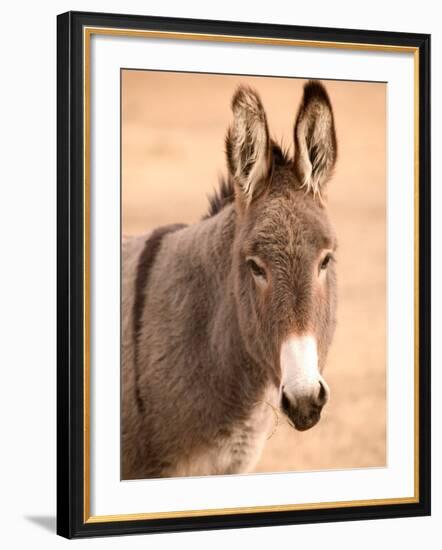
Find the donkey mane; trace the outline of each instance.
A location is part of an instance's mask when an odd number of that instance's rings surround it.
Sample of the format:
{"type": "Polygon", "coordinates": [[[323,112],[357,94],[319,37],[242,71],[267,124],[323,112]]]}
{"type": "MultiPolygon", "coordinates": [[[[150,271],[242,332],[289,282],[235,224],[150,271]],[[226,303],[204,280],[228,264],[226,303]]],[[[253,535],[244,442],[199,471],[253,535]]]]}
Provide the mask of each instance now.
{"type": "MultiPolygon", "coordinates": [[[[208,196],[209,206],[208,212],[203,218],[203,220],[211,218],[217,214],[226,206],[234,202],[235,195],[234,188],[234,183],[230,175],[226,177],[221,176],[219,180],[218,188],[214,190],[212,194],[208,196]]],[[[272,155],[274,164],[278,166],[285,166],[291,164],[293,160],[290,155],[288,148],[283,148],[272,140],[272,155]]]]}
{"type": "Polygon", "coordinates": [[[202,219],[208,219],[214,216],[220,212],[223,208],[229,204],[233,203],[234,199],[234,184],[230,176],[224,177],[223,175],[219,180],[218,189],[215,189],[212,195],[208,196],[209,204],[209,208],[207,213],[202,219]]]}

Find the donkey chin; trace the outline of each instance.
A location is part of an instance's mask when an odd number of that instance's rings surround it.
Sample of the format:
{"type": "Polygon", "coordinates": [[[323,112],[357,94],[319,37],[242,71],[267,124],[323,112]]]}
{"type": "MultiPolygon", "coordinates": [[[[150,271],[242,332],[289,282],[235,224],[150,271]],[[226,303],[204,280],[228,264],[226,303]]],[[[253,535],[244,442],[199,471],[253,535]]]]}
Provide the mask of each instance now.
{"type": "Polygon", "coordinates": [[[288,418],[293,427],[300,431],[305,431],[316,425],[320,419],[322,409],[328,400],[330,392],[327,384],[319,371],[316,341],[314,336],[292,336],[285,340],[281,348],[281,365],[282,375],[281,408],[288,418]]]}

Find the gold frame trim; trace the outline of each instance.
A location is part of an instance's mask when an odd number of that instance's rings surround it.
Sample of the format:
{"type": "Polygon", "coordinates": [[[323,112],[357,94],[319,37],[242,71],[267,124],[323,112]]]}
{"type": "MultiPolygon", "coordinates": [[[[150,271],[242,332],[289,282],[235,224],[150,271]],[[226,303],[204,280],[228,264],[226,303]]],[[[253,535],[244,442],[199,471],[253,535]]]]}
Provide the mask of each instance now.
{"type": "Polygon", "coordinates": [[[318,41],[196,33],[119,29],[103,27],[84,27],[83,31],[84,133],[84,236],[84,404],[83,409],[84,431],[84,523],[93,523],[191,517],[269,512],[308,510],[415,503],[419,502],[419,228],[419,60],[419,49],[415,47],[340,42],[318,41]],[[388,52],[395,53],[412,53],[414,64],[414,495],[410,497],[313,503],[227,508],[144,513],[92,516],[90,510],[90,321],[90,43],[92,34],[101,35],[125,36],[168,39],[244,43],[266,45],[388,52]]]}

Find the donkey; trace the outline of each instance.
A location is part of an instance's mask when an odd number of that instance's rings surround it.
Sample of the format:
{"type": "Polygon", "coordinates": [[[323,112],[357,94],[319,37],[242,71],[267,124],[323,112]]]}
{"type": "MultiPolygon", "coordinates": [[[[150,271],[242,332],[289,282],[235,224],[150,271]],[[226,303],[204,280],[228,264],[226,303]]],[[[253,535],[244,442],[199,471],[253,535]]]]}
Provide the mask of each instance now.
{"type": "Polygon", "coordinates": [[[332,105],[324,86],[316,80],[306,83],[294,127],[294,154],[293,158],[270,138],[266,115],[258,93],[249,87],[239,86],[232,100],[233,122],[226,135],[227,177],[211,199],[209,212],[198,224],[162,227],[145,236],[123,239],[122,321],[123,325],[122,378],[122,479],[127,479],[243,473],[252,470],[274,425],[276,410],[281,410],[296,430],[307,430],[316,424],[330,393],[322,373],[336,324],[336,281],[334,257],[337,241],[326,211],[325,186],[332,174],[338,152],[332,105]]]}

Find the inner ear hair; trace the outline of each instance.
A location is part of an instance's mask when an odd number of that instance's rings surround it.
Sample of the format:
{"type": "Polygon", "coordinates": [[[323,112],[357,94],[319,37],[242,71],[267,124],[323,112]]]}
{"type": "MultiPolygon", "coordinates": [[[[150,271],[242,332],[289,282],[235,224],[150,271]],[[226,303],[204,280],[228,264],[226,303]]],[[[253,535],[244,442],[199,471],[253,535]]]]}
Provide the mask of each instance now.
{"type": "Polygon", "coordinates": [[[258,94],[251,88],[244,86],[240,86],[232,98],[233,123],[229,129],[226,138],[226,151],[227,161],[230,173],[236,185],[236,191],[240,198],[247,206],[262,192],[269,175],[271,167],[271,154],[270,141],[266,115],[258,94]]]}
{"type": "Polygon", "coordinates": [[[294,130],[295,150],[294,165],[296,174],[302,186],[309,192],[321,196],[321,191],[332,174],[337,159],[337,143],[332,105],[324,86],[319,81],[309,81],[304,88],[304,95],[297,116],[294,130]]]}

